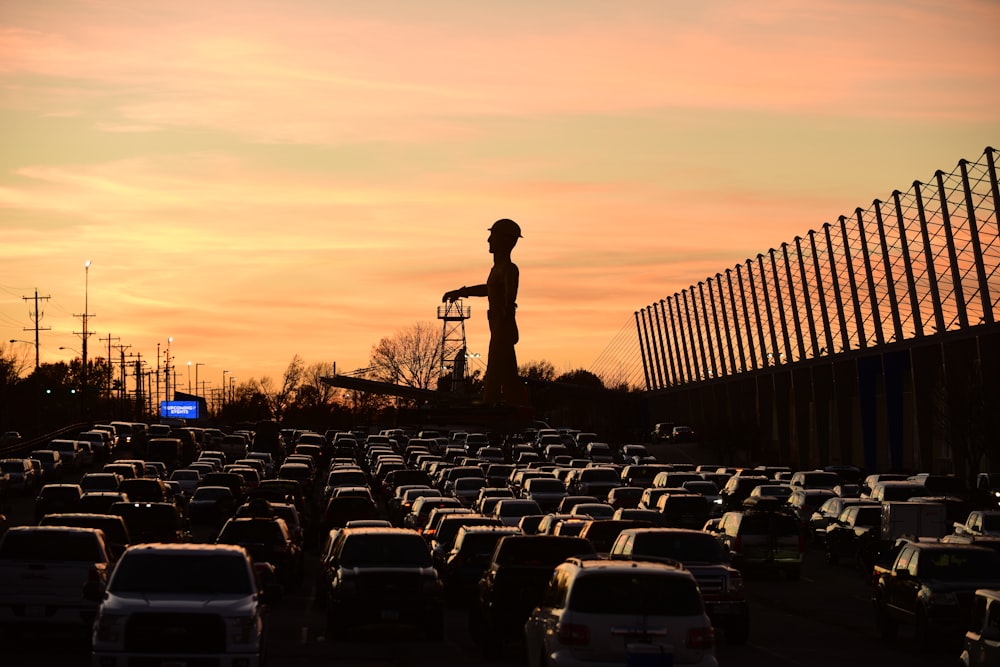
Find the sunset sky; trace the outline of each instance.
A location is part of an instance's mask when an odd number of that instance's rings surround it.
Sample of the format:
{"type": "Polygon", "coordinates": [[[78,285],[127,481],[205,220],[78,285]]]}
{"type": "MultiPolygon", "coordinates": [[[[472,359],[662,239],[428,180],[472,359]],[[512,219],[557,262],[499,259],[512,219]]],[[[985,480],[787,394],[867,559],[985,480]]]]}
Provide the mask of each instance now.
{"type": "MultiPolygon", "coordinates": [[[[460,0],[215,0],[3,0],[0,20],[0,337],[33,341],[34,290],[41,296],[41,360],[47,362],[76,358],[87,291],[91,356],[106,356],[108,336],[156,366],[157,344],[170,347],[184,390],[190,360],[211,389],[221,386],[224,368],[240,381],[268,376],[277,381],[296,353],[307,363],[334,362],[342,373],[367,365],[373,344],[418,322],[432,322],[444,291],[485,281],[491,263],[485,230],[496,218],[513,217],[525,232],[512,257],[521,268],[519,361],[548,360],[560,371],[590,367],[638,309],[900,189],[1000,145],[1000,3],[995,0],[704,0],[554,0],[546,2],[460,0]]],[[[468,350],[485,354],[488,344],[484,299],[472,299],[468,350]]]]}

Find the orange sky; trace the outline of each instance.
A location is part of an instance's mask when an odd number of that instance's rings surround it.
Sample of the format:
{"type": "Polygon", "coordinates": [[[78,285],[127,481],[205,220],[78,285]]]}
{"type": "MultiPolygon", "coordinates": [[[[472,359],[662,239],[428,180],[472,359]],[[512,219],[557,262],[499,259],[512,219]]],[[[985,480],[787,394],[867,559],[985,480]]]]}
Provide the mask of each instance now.
{"type": "MultiPolygon", "coordinates": [[[[80,349],[86,260],[92,355],[106,353],[108,336],[153,363],[168,339],[185,389],[187,361],[199,363],[199,379],[218,389],[225,369],[239,380],[280,375],[296,353],[308,363],[335,362],[342,373],[365,366],[377,340],[420,321],[433,322],[444,290],[484,281],[490,265],[485,229],[498,217],[513,217],[525,231],[513,257],[521,268],[519,360],[550,360],[559,371],[590,367],[638,309],[912,183],[1000,144],[1000,3],[990,0],[943,2],[848,0],[498,2],[445,0],[233,2],[6,0],[0,10],[0,337],[33,341],[30,295],[42,295],[41,361],[71,360],[80,349]]],[[[483,300],[470,300],[469,351],[485,353],[489,341],[483,300]]]]}

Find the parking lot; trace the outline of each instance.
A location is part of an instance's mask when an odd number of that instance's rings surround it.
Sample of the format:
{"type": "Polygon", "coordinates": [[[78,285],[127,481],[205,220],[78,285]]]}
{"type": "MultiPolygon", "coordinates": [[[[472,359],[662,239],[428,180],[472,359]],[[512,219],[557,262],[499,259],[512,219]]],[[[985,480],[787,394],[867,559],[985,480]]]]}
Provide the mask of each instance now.
{"type": "MultiPolygon", "coordinates": [[[[751,637],[746,645],[729,646],[721,636],[715,650],[720,665],[748,667],[805,666],[813,667],[840,666],[861,660],[865,664],[902,664],[924,667],[952,664],[958,655],[955,646],[935,646],[929,651],[919,649],[911,630],[904,628],[897,639],[885,642],[876,635],[868,582],[850,566],[828,566],[818,548],[808,548],[798,581],[776,575],[748,576],[745,587],[751,610],[751,637]]],[[[362,628],[346,639],[331,642],[326,636],[324,612],[314,604],[313,576],[318,566],[316,550],[307,552],[305,585],[287,594],[269,610],[268,664],[281,667],[328,664],[346,667],[458,665],[518,665],[522,662],[521,647],[515,643],[505,645],[501,654],[484,655],[470,637],[467,609],[452,606],[446,611],[444,639],[437,641],[426,640],[409,631],[390,627],[362,628]]],[[[81,636],[26,632],[4,638],[3,665],[43,667],[89,665],[88,639],[81,636]]],[[[34,509],[32,496],[8,498],[6,512],[12,524],[31,523],[34,509]]],[[[691,449],[660,445],[656,454],[669,461],[691,458],[691,449]]],[[[201,531],[194,539],[210,541],[211,531],[201,531]]]]}

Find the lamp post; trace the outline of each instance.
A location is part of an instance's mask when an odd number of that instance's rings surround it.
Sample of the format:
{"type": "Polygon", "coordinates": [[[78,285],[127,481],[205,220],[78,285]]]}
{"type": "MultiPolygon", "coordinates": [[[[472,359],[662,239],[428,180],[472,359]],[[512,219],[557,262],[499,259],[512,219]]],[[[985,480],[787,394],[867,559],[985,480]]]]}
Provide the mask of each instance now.
{"type": "Polygon", "coordinates": [[[223,370],[223,379],[221,387],[221,395],[222,399],[221,402],[223,408],[226,403],[226,394],[227,380],[226,376],[231,372],[228,370],[223,370]]]}
{"type": "Polygon", "coordinates": [[[168,337],[167,342],[167,347],[165,359],[165,375],[164,379],[165,383],[165,400],[169,402],[170,400],[170,346],[173,339],[172,337],[168,337]]]}
{"type": "Polygon", "coordinates": [[[192,392],[191,381],[191,371],[192,361],[189,360],[187,363],[188,386],[188,392],[189,396],[192,392]]]}
{"type": "Polygon", "coordinates": [[[83,415],[85,419],[89,419],[88,386],[88,340],[90,333],[88,329],[89,311],[89,268],[92,262],[88,259],[85,263],[85,306],[82,318],[83,327],[82,340],[82,371],[81,378],[82,390],[81,401],[83,405],[83,415]]]}
{"type": "MultiPolygon", "coordinates": [[[[206,364],[197,362],[194,364],[195,370],[195,382],[194,387],[196,395],[202,395],[199,394],[198,373],[198,367],[206,364]]],[[[200,393],[204,393],[203,391],[200,393]]]]}

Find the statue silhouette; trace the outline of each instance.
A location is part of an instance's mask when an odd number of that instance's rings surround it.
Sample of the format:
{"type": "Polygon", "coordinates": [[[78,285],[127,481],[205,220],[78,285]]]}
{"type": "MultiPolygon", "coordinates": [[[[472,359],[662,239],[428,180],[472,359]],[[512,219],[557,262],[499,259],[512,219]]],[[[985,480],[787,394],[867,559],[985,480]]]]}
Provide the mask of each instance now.
{"type": "Polygon", "coordinates": [[[483,402],[492,405],[500,404],[523,406],[528,405],[526,388],[518,373],[515,346],[519,339],[516,317],[516,301],[519,283],[519,268],[511,261],[511,253],[521,235],[521,229],[517,223],[509,219],[499,219],[489,229],[489,251],[494,255],[494,262],[486,283],[472,286],[466,286],[446,292],[441,301],[452,301],[468,297],[488,297],[487,315],[491,336],[484,385],[483,402]]]}

